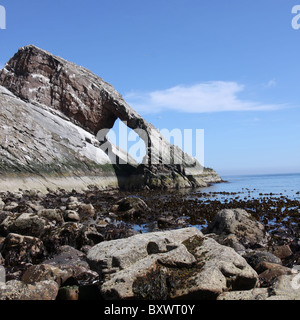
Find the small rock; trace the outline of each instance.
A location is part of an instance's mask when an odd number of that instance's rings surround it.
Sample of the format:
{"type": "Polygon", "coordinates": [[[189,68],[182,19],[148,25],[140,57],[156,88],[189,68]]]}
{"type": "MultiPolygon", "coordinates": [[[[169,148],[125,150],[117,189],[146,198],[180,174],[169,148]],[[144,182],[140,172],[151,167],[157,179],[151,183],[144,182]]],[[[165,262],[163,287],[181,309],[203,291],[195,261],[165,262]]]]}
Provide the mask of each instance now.
{"type": "Polygon", "coordinates": [[[283,260],[284,259],[288,258],[293,255],[293,254],[292,250],[291,250],[289,245],[285,245],[281,246],[273,246],[268,248],[269,253],[270,252],[279,258],[283,260]]]}
{"type": "Polygon", "coordinates": [[[44,209],[40,211],[39,210],[38,215],[39,217],[43,217],[50,221],[54,221],[60,224],[62,224],[64,221],[63,216],[60,210],[58,209],[44,209]]]}
{"type": "Polygon", "coordinates": [[[5,205],[5,208],[4,206],[3,211],[9,211],[14,212],[19,206],[19,204],[15,202],[11,202],[11,203],[5,205]]]}
{"type": "Polygon", "coordinates": [[[143,214],[144,214],[150,210],[146,203],[141,199],[140,198],[132,197],[128,197],[118,201],[110,210],[118,215],[122,216],[122,218],[129,219],[136,218],[143,214]]]}
{"type": "Polygon", "coordinates": [[[270,252],[262,251],[253,251],[243,255],[243,256],[251,267],[258,271],[259,266],[261,262],[266,262],[273,263],[281,265],[282,263],[280,259],[271,253],[270,252]]]}
{"type": "Polygon", "coordinates": [[[3,210],[4,206],[5,208],[5,203],[3,202],[1,198],[0,199],[0,210],[3,210]]]}
{"type": "Polygon", "coordinates": [[[35,283],[47,280],[52,280],[58,283],[60,287],[65,281],[71,277],[72,277],[72,273],[65,270],[62,270],[54,266],[45,264],[40,264],[42,265],[35,265],[26,270],[21,279],[25,284],[35,283]]]}
{"type": "Polygon", "coordinates": [[[63,217],[66,223],[67,222],[78,222],[80,221],[80,217],[78,213],[79,212],[77,212],[73,210],[67,210],[63,212],[63,217]]]}
{"type": "Polygon", "coordinates": [[[78,207],[78,212],[81,220],[88,219],[86,218],[94,217],[95,214],[95,210],[92,204],[80,204],[78,207]]]}
{"type": "Polygon", "coordinates": [[[68,287],[64,287],[60,288],[58,293],[57,300],[71,301],[75,301],[79,300],[79,287],[77,286],[66,286],[68,287]]]}
{"type": "Polygon", "coordinates": [[[278,264],[271,263],[267,262],[261,262],[258,267],[258,271],[264,271],[259,274],[259,278],[261,287],[270,287],[279,276],[284,275],[290,275],[293,273],[292,269],[288,268],[285,267],[278,264]]]}

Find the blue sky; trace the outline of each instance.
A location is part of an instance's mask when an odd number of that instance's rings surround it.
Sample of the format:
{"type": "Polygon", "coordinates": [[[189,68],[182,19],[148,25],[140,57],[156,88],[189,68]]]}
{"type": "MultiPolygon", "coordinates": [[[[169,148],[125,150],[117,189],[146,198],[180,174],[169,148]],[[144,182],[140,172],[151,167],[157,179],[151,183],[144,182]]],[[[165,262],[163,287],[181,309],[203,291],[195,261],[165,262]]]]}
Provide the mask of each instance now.
{"type": "Polygon", "coordinates": [[[0,30],[0,68],[4,65],[17,50],[24,45],[33,44],[73,62],[86,67],[113,85],[125,97],[127,102],[149,121],[159,128],[201,129],[205,129],[205,165],[216,169],[221,175],[236,174],[300,172],[300,76],[300,31],[292,28],[292,8],[300,2],[289,0],[121,0],[88,0],[84,1],[70,0],[28,0],[0,0],[0,4],[6,8],[7,30],[0,30]]]}

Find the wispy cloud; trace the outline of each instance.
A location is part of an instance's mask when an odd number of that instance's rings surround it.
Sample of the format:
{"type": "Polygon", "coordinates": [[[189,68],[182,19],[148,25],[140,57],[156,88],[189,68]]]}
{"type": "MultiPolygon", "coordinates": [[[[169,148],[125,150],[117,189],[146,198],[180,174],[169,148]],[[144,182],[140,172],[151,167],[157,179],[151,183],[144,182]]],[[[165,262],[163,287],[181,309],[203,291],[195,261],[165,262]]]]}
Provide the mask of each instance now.
{"type": "Polygon", "coordinates": [[[264,87],[269,88],[273,88],[277,86],[277,81],[274,79],[269,80],[266,84],[265,82],[264,87]]]}
{"type": "Polygon", "coordinates": [[[239,98],[237,95],[245,90],[245,86],[235,82],[214,81],[214,82],[199,83],[194,85],[188,86],[179,85],[165,90],[161,90],[150,92],[131,92],[125,95],[126,100],[136,111],[144,113],[156,113],[169,110],[175,110],[180,112],[193,113],[206,113],[213,112],[236,111],[258,111],[279,109],[283,105],[270,104],[266,104],[254,101],[249,101],[239,98]]]}

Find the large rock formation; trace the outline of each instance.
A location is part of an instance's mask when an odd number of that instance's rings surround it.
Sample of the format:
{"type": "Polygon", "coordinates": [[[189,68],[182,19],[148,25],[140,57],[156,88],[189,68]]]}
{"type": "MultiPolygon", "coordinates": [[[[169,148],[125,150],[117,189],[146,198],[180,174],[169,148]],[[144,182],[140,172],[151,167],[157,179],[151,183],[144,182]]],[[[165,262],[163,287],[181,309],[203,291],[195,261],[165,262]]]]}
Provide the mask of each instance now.
{"type": "Polygon", "coordinates": [[[258,280],[258,275],[247,263],[245,259],[240,256],[231,248],[222,246],[212,239],[207,238],[196,228],[185,229],[139,235],[126,239],[103,242],[93,247],[88,253],[87,257],[92,269],[98,272],[103,279],[103,283],[101,287],[101,293],[105,299],[153,299],[157,300],[166,299],[214,299],[219,295],[228,290],[249,290],[254,288],[258,280]]]}
{"type": "MultiPolygon", "coordinates": [[[[104,187],[114,187],[123,186],[125,176],[126,186],[148,185],[152,187],[178,187],[203,186],[208,182],[216,182],[221,180],[214,171],[205,171],[198,161],[164,139],[158,130],[148,123],[130,107],[112,86],[88,70],[31,45],[20,49],[0,73],[0,169],[2,174],[15,173],[19,177],[22,172],[28,180],[28,174],[43,177],[33,182],[39,187],[43,184],[49,186],[74,187],[78,184],[97,184],[104,187]],[[100,130],[106,134],[118,119],[126,123],[128,127],[136,131],[145,142],[148,150],[142,165],[138,165],[132,158],[111,144],[111,153],[104,149],[96,138],[100,130]],[[110,154],[117,154],[117,159],[129,160],[127,165],[120,165],[120,161],[114,163],[110,154]],[[65,177],[59,182],[53,178],[53,173],[65,177]]],[[[105,146],[110,142],[104,141],[105,146]]]]}

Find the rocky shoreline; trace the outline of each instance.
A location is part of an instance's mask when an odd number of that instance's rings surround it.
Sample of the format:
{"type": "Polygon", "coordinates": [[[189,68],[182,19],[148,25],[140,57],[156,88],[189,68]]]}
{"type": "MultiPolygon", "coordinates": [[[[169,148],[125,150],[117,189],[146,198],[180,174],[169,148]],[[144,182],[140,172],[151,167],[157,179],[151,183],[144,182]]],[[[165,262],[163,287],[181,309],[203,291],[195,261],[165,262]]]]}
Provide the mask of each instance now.
{"type": "Polygon", "coordinates": [[[182,299],[211,300],[248,300],[299,299],[297,266],[300,262],[299,224],[298,219],[300,203],[282,196],[267,196],[260,199],[247,199],[234,194],[231,200],[223,201],[215,200],[200,191],[191,191],[187,194],[176,191],[158,192],[152,191],[134,192],[112,192],[100,190],[96,187],[90,187],[85,191],[68,191],[61,189],[44,194],[33,190],[0,193],[0,266],[6,270],[6,285],[0,285],[0,300],[125,300],[130,299],[153,300],[178,300],[182,299]]]}

